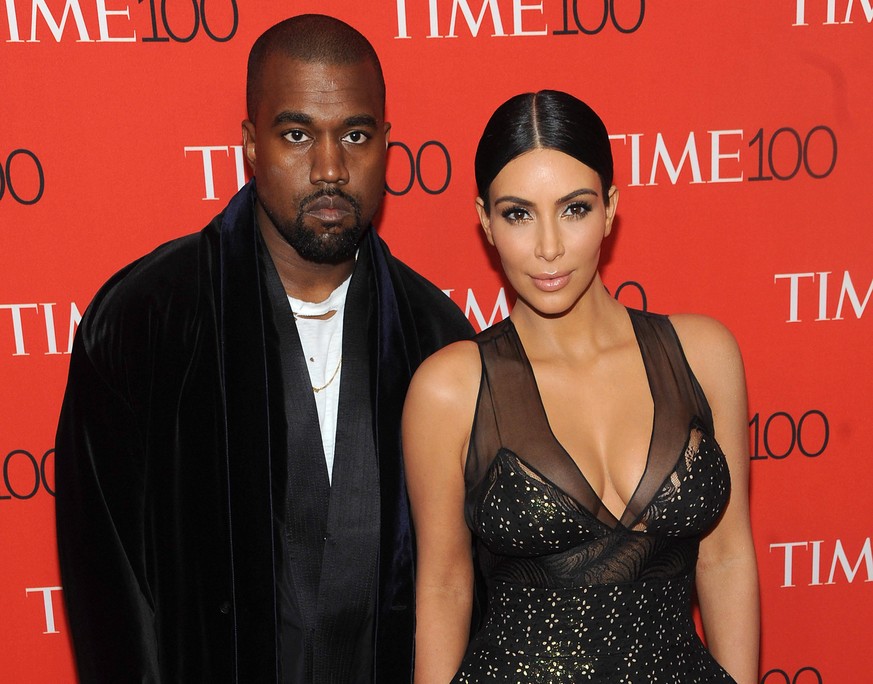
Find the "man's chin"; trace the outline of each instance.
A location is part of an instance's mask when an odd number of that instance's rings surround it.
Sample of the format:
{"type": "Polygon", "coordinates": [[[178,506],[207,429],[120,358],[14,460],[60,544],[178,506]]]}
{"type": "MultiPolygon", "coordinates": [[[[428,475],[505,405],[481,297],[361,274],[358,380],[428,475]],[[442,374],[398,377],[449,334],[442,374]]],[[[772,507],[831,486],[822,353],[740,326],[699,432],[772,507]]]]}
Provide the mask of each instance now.
{"type": "Polygon", "coordinates": [[[320,233],[329,236],[340,235],[346,232],[355,230],[355,225],[348,225],[341,222],[318,222],[318,228],[314,231],[316,234],[320,233]]]}
{"type": "Polygon", "coordinates": [[[337,265],[353,260],[357,250],[357,245],[353,248],[350,246],[345,246],[341,249],[331,250],[311,250],[306,253],[301,253],[302,257],[313,263],[329,265],[337,265]]]}
{"type": "Polygon", "coordinates": [[[338,264],[353,258],[358,248],[363,231],[355,225],[348,227],[339,225],[331,227],[326,226],[316,231],[304,229],[286,237],[286,241],[300,256],[309,261],[326,264],[338,264]]]}
{"type": "Polygon", "coordinates": [[[321,244],[358,243],[364,231],[355,224],[322,224],[318,230],[310,231],[310,234],[313,240],[321,244]]]}

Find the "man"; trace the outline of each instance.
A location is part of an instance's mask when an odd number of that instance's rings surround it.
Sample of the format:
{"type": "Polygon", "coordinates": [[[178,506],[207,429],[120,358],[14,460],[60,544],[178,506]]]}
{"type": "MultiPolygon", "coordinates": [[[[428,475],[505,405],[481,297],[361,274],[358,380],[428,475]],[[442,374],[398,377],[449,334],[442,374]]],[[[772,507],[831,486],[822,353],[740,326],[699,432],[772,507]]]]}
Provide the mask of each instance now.
{"type": "Polygon", "coordinates": [[[307,14],[281,22],[260,37],[250,53],[243,143],[255,177],[202,232],[166,244],[117,273],[97,294],[79,326],[57,438],[56,481],[60,563],[81,682],[402,682],[410,680],[413,635],[412,540],[400,455],[399,418],[408,381],[418,364],[438,347],[472,333],[460,312],[439,290],[392,257],[369,224],[383,196],[389,124],[384,121],[384,82],[374,49],[356,30],[333,18],[307,14]]]}

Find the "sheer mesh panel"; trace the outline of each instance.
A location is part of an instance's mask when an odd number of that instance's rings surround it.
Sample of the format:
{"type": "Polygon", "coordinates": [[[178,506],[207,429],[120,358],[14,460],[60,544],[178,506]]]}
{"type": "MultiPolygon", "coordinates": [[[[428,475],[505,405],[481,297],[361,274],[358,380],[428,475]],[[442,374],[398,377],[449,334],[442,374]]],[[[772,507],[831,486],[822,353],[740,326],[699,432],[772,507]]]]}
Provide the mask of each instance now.
{"type": "Polygon", "coordinates": [[[644,473],[619,522],[605,506],[551,430],[531,367],[511,319],[496,325],[477,336],[482,360],[482,378],[466,468],[466,518],[477,538],[483,571],[487,577],[546,587],[631,581],[645,576],[674,577],[693,568],[697,552],[697,536],[716,520],[727,498],[729,479],[725,462],[712,435],[712,421],[709,406],[686,361],[671,323],[664,317],[629,310],[654,405],[652,434],[644,473]]]}
{"type": "Polygon", "coordinates": [[[725,460],[714,438],[710,408],[687,363],[672,326],[667,318],[629,310],[654,404],[651,441],[644,473],[620,521],[606,509],[577,466],[552,433],[530,365],[511,320],[503,321],[477,336],[482,360],[482,376],[466,468],[466,519],[476,539],[477,556],[488,585],[488,614],[453,682],[506,681],[545,681],[563,684],[656,681],[690,684],[732,681],[698,640],[691,614],[690,598],[700,538],[716,523],[729,495],[729,476],[725,460]]]}
{"type": "Polygon", "coordinates": [[[467,464],[467,482],[469,486],[481,481],[494,458],[501,449],[509,450],[531,470],[539,480],[550,483],[572,498],[601,522],[611,526],[615,524],[615,519],[580,473],[576,465],[554,437],[541,402],[533,372],[511,320],[507,320],[478,336],[483,365],[482,385],[467,464]]]}

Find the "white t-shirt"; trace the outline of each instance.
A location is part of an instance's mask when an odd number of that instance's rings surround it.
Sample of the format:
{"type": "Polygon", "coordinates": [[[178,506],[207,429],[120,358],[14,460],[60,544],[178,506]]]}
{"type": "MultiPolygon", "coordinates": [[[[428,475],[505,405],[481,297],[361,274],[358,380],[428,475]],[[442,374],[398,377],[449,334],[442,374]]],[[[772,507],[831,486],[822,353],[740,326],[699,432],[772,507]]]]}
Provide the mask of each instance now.
{"type": "Polygon", "coordinates": [[[311,386],[320,390],[313,391],[318,414],[323,447],[329,480],[332,480],[341,374],[344,306],[351,276],[332,292],[326,300],[317,303],[307,302],[288,296],[307,365],[311,386]],[[322,315],[330,311],[336,311],[331,317],[324,319],[307,317],[322,315]]]}

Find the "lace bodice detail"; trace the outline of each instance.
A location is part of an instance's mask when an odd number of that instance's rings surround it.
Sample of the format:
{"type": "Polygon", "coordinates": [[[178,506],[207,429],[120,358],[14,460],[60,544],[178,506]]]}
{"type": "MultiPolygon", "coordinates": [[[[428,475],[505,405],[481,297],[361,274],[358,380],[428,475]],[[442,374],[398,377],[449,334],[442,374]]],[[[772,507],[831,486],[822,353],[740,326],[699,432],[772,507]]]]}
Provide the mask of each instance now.
{"type": "Polygon", "coordinates": [[[466,490],[465,515],[476,541],[477,559],[487,583],[487,610],[485,620],[473,639],[452,684],[477,684],[481,682],[571,684],[632,684],[655,681],[671,684],[709,684],[733,681],[708,652],[696,633],[690,605],[699,540],[716,523],[729,497],[729,475],[726,462],[715,439],[711,410],[687,362],[668,318],[629,310],[653,402],[652,430],[644,473],[625,509],[613,515],[596,494],[584,474],[552,433],[530,364],[511,319],[495,325],[477,336],[482,362],[482,376],[465,472],[466,490]]]}
{"type": "Polygon", "coordinates": [[[466,519],[476,538],[479,561],[486,579],[541,587],[573,587],[680,576],[693,570],[700,536],[714,525],[729,497],[729,476],[726,463],[714,436],[710,407],[684,356],[678,339],[667,317],[629,310],[654,404],[653,427],[645,471],[630,502],[618,518],[607,509],[551,431],[533,373],[516,330],[509,318],[477,336],[482,360],[482,378],[466,471],[466,519]]]}

